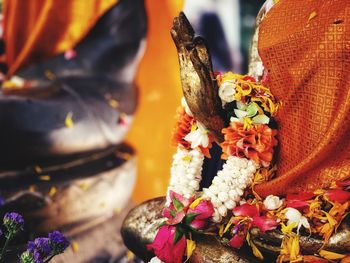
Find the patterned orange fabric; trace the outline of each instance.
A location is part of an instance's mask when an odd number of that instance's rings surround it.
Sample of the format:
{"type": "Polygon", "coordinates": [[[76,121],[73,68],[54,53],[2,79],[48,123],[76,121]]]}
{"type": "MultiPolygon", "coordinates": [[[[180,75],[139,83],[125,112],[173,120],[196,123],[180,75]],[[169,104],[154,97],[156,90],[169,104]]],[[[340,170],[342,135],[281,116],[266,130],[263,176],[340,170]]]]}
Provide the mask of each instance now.
{"type": "Polygon", "coordinates": [[[103,14],[117,2],[117,0],[71,0],[67,1],[47,0],[24,1],[20,0],[5,0],[4,3],[4,39],[6,43],[6,58],[9,69],[9,75],[13,74],[19,68],[65,51],[70,48],[74,47],[89,31],[103,14]]]}
{"type": "Polygon", "coordinates": [[[260,27],[259,40],[259,53],[269,76],[268,84],[275,96],[284,103],[278,115],[280,148],[278,163],[278,173],[276,178],[256,187],[256,191],[262,196],[309,190],[330,185],[332,181],[344,179],[350,176],[350,8],[350,1],[336,0],[280,0],[267,14],[260,27]]]}

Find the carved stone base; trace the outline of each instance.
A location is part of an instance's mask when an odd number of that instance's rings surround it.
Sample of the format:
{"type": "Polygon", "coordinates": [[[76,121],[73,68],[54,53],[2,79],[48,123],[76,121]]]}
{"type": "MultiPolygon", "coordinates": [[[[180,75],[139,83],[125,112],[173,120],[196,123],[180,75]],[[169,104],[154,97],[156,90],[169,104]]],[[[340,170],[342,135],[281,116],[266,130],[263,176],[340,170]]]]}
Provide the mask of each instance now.
{"type": "MultiPolygon", "coordinates": [[[[165,198],[160,197],[145,202],[130,211],[123,223],[121,231],[124,242],[127,247],[140,258],[147,262],[155,255],[146,249],[146,245],[152,242],[155,237],[158,227],[164,220],[162,217],[161,212],[165,204],[165,198]]],[[[214,263],[233,263],[258,262],[248,251],[242,250],[239,253],[229,248],[224,246],[213,236],[203,236],[196,239],[196,249],[188,262],[197,263],[211,262],[214,263]]]]}

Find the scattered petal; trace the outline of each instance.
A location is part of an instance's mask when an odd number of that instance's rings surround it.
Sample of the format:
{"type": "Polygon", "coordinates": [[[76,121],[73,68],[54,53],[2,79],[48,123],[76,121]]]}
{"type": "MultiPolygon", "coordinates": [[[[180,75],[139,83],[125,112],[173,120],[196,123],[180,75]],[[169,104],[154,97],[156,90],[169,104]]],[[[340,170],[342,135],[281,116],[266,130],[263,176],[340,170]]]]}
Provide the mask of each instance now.
{"type": "Polygon", "coordinates": [[[68,112],[65,119],[65,126],[68,128],[72,128],[74,125],[73,118],[72,120],[73,114],[72,112],[68,112]]]}

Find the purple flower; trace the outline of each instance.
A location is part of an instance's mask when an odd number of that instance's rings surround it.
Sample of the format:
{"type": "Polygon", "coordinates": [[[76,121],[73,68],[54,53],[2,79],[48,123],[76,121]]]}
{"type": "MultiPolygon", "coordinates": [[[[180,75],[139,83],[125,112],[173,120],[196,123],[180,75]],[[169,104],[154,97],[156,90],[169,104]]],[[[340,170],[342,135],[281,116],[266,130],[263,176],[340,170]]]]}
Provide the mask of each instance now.
{"type": "Polygon", "coordinates": [[[37,248],[35,243],[33,242],[35,241],[28,241],[27,246],[27,250],[30,252],[35,252],[33,251],[37,249],[35,248],[37,248]]]}
{"type": "Polygon", "coordinates": [[[40,254],[44,257],[50,256],[52,252],[52,248],[50,244],[50,239],[48,238],[39,237],[34,240],[34,244],[36,245],[37,250],[41,252],[40,254]]]}
{"type": "Polygon", "coordinates": [[[52,247],[51,247],[49,238],[48,238],[41,237],[37,238],[33,241],[29,241],[27,244],[27,249],[30,253],[34,253],[36,252],[40,253],[41,257],[44,258],[45,258],[51,255],[53,251],[52,247]]]}
{"type": "Polygon", "coordinates": [[[54,232],[49,233],[48,238],[49,238],[49,242],[55,254],[59,254],[63,252],[70,244],[70,243],[67,239],[62,233],[58,231],[54,231],[54,232]]]}
{"type": "Polygon", "coordinates": [[[3,206],[5,204],[5,200],[1,195],[0,197],[0,206],[3,206]]]}
{"type": "Polygon", "coordinates": [[[8,232],[6,237],[14,235],[20,230],[23,230],[24,223],[24,219],[23,218],[20,214],[13,212],[9,213],[6,213],[3,219],[4,226],[5,226],[8,232]]]}

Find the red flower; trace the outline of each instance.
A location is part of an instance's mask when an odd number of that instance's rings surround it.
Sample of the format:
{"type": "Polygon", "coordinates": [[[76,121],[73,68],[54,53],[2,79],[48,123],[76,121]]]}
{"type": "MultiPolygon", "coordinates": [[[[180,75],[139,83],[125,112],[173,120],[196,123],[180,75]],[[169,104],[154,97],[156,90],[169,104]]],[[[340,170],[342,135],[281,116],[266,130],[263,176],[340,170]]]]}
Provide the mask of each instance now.
{"type": "Polygon", "coordinates": [[[343,187],[348,188],[350,185],[350,179],[343,181],[337,181],[336,184],[338,187],[343,187]]]}
{"type": "Polygon", "coordinates": [[[310,192],[299,192],[301,193],[293,194],[289,194],[286,196],[286,200],[287,202],[286,207],[289,207],[294,208],[300,210],[302,210],[308,207],[309,207],[309,203],[307,201],[312,199],[315,195],[314,193],[310,192]]]}
{"type": "Polygon", "coordinates": [[[236,207],[232,210],[234,215],[237,216],[250,217],[252,218],[256,216],[259,216],[259,211],[256,205],[252,205],[246,203],[236,207]]]}
{"type": "Polygon", "coordinates": [[[274,219],[266,216],[257,216],[253,217],[253,226],[257,227],[263,232],[264,232],[275,229],[279,223],[274,219]]]}
{"type": "Polygon", "coordinates": [[[315,195],[314,193],[308,192],[299,192],[301,193],[293,194],[289,194],[286,196],[286,200],[289,201],[293,200],[294,201],[304,201],[311,200],[315,195]]]}
{"type": "Polygon", "coordinates": [[[147,245],[147,248],[154,251],[154,253],[158,258],[166,263],[181,263],[186,247],[186,239],[183,234],[178,240],[175,240],[176,227],[172,226],[164,225],[159,229],[155,238],[152,244],[147,245]]]}
{"type": "Polygon", "coordinates": [[[255,125],[249,130],[245,130],[243,124],[238,122],[233,122],[230,127],[223,129],[222,131],[224,134],[225,141],[221,145],[223,152],[222,158],[227,158],[230,156],[245,157],[263,165],[265,167],[269,166],[273,156],[273,149],[278,143],[275,137],[277,135],[277,131],[270,128],[268,126],[263,124],[255,125]]]}
{"type": "Polygon", "coordinates": [[[239,234],[235,235],[230,239],[230,240],[228,244],[232,247],[237,249],[241,248],[244,243],[246,235],[242,235],[239,234]]]}
{"type": "Polygon", "coordinates": [[[188,209],[187,214],[187,216],[195,215],[194,218],[189,224],[192,228],[199,230],[206,228],[209,223],[209,219],[213,216],[214,210],[213,206],[211,202],[207,200],[202,200],[193,208],[188,209]]]}
{"type": "Polygon", "coordinates": [[[344,203],[350,200],[350,192],[344,190],[336,189],[331,189],[326,192],[325,195],[329,200],[335,202],[344,203]]]}
{"type": "Polygon", "coordinates": [[[231,233],[233,236],[230,240],[228,244],[232,247],[238,249],[242,246],[245,240],[249,226],[247,224],[243,223],[244,224],[239,224],[234,227],[231,232],[231,233]]]}
{"type": "Polygon", "coordinates": [[[246,75],[248,76],[244,76],[242,79],[246,81],[254,82],[255,84],[256,80],[254,77],[250,76],[246,75]]]}

